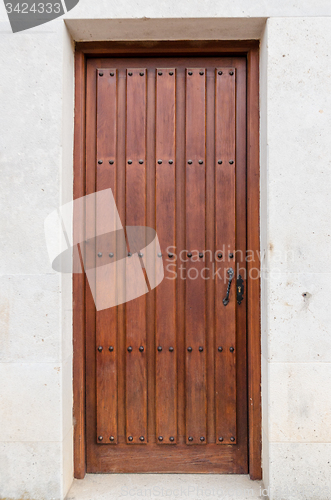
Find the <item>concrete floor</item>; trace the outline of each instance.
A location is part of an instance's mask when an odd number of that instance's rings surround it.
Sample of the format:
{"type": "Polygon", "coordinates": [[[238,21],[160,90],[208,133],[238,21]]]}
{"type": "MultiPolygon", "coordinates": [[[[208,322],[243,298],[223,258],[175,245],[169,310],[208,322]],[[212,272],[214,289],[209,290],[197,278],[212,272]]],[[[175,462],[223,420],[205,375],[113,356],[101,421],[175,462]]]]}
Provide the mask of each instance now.
{"type": "Polygon", "coordinates": [[[75,480],[66,500],[108,500],[144,498],[150,499],[191,500],[255,500],[268,497],[263,496],[263,486],[261,481],[251,481],[247,475],[239,475],[173,474],[89,474],[82,480],[75,480]]]}

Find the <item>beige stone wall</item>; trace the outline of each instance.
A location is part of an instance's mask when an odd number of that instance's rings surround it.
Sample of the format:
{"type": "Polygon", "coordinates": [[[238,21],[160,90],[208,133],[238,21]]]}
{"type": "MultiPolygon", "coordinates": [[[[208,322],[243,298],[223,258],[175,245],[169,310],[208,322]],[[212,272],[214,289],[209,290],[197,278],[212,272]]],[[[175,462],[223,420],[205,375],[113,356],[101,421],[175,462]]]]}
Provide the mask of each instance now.
{"type": "Polygon", "coordinates": [[[331,149],[330,132],[331,98],[329,90],[331,82],[331,18],[270,18],[262,44],[261,147],[261,170],[266,173],[262,178],[261,192],[262,208],[261,213],[263,246],[267,255],[263,284],[262,331],[263,360],[264,454],[265,481],[271,488],[271,498],[313,498],[326,499],[330,497],[331,465],[331,394],[330,390],[331,370],[331,346],[330,309],[328,295],[330,276],[331,227],[330,223],[331,149]]]}
{"type": "Polygon", "coordinates": [[[210,1],[158,2],[146,0],[119,2],[81,0],[78,6],[67,15],[67,31],[63,18],[25,32],[12,35],[2,3],[0,7],[1,78],[0,82],[1,192],[2,207],[1,227],[2,243],[0,265],[0,498],[63,499],[72,481],[72,348],[71,277],[54,273],[48,261],[43,231],[44,218],[55,208],[72,198],[73,75],[73,39],[130,39],[206,38],[221,39],[252,38],[261,39],[261,245],[265,252],[262,297],[263,464],[265,486],[270,488],[270,499],[315,498],[328,499],[331,486],[330,456],[331,452],[330,392],[331,356],[329,291],[330,285],[330,213],[331,103],[331,17],[330,1],[210,1]]]}

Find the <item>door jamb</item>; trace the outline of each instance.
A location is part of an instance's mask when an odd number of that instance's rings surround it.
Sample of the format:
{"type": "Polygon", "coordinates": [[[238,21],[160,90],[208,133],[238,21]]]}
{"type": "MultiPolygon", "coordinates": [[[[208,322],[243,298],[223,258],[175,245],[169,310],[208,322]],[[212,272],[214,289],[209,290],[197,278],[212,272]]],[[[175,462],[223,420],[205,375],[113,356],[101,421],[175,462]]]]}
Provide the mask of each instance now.
{"type": "MultiPolygon", "coordinates": [[[[250,479],[262,479],[261,456],[261,337],[260,314],[260,279],[253,279],[252,275],[255,269],[255,258],[259,255],[260,245],[260,218],[259,214],[260,198],[259,135],[259,42],[255,40],[223,41],[175,42],[84,42],[76,44],[75,57],[75,113],[74,136],[74,171],[73,200],[85,196],[85,134],[86,62],[89,57],[97,57],[135,55],[155,56],[160,55],[211,55],[215,56],[240,55],[247,57],[247,247],[255,257],[251,262],[247,261],[247,332],[248,392],[248,458],[250,479]]],[[[83,479],[86,472],[85,412],[85,391],[86,387],[85,370],[85,274],[73,274],[73,384],[74,404],[73,408],[74,424],[74,478],[83,479]]],[[[80,229],[73,227],[74,233],[80,229]]]]}

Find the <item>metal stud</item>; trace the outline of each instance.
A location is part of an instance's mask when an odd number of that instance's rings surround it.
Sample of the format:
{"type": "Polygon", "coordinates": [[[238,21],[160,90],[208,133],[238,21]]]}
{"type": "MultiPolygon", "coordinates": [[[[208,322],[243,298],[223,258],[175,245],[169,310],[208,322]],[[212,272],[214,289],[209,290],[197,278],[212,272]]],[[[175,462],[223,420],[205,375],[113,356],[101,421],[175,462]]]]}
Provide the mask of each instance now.
{"type": "Polygon", "coordinates": [[[100,258],[102,257],[102,253],[100,251],[98,254],[99,259],[100,258]]]}
{"type": "Polygon", "coordinates": [[[128,252],[128,257],[131,257],[132,255],[132,253],[130,252],[128,252]]]}
{"type": "Polygon", "coordinates": [[[203,352],[203,348],[201,345],[199,348],[199,352],[203,352]]]}
{"type": "Polygon", "coordinates": [[[174,351],[174,348],[173,347],[169,347],[169,351],[172,352],[174,351]]]}
{"type": "Polygon", "coordinates": [[[188,75],[192,76],[191,75],[194,73],[192,71],[188,71],[188,75]]]}
{"type": "Polygon", "coordinates": [[[103,72],[99,72],[99,76],[103,77],[101,76],[103,76],[103,72]]]}
{"type": "Polygon", "coordinates": [[[114,347],[112,346],[110,346],[109,349],[110,352],[113,352],[114,351],[114,347]]]}
{"type": "Polygon", "coordinates": [[[103,436],[98,436],[98,440],[101,441],[103,440],[103,436]]]}
{"type": "Polygon", "coordinates": [[[168,75],[173,76],[174,73],[172,71],[168,73],[170,74],[168,75]]]}
{"type": "Polygon", "coordinates": [[[192,257],[192,253],[190,252],[188,252],[187,255],[188,258],[191,258],[192,257]]]}
{"type": "Polygon", "coordinates": [[[139,252],[138,255],[141,259],[143,257],[143,253],[139,252]]]}
{"type": "Polygon", "coordinates": [[[114,161],[113,160],[109,160],[109,164],[112,165],[114,164],[114,161]]]}
{"type": "Polygon", "coordinates": [[[128,164],[132,165],[130,164],[132,164],[132,160],[128,160],[128,164]]]}
{"type": "Polygon", "coordinates": [[[140,76],[144,76],[144,72],[140,72],[139,74],[140,76]]]}
{"type": "Polygon", "coordinates": [[[192,347],[188,347],[187,350],[188,352],[192,352],[192,347]]]}
{"type": "Polygon", "coordinates": [[[205,441],[205,437],[201,436],[203,437],[200,437],[200,440],[201,442],[205,441]]]}
{"type": "Polygon", "coordinates": [[[198,164],[199,162],[199,164],[203,164],[203,160],[199,160],[198,164]]]}
{"type": "Polygon", "coordinates": [[[128,72],[128,76],[132,76],[133,73],[132,72],[128,72]]]}
{"type": "Polygon", "coordinates": [[[139,349],[140,352],[143,352],[144,351],[144,347],[142,346],[140,346],[139,349]]]}
{"type": "Polygon", "coordinates": [[[110,72],[110,76],[113,77],[114,76],[114,72],[110,72]]]}
{"type": "Polygon", "coordinates": [[[189,436],[188,439],[188,441],[192,442],[193,441],[193,437],[189,436]]]}
{"type": "Polygon", "coordinates": [[[230,437],[230,441],[233,442],[235,441],[235,437],[231,436],[233,437],[230,437]]]}
{"type": "Polygon", "coordinates": [[[162,160],[160,158],[157,163],[160,164],[162,164],[162,160]]]}
{"type": "Polygon", "coordinates": [[[159,71],[158,74],[160,76],[164,75],[163,74],[162,71],[159,71]]]}
{"type": "Polygon", "coordinates": [[[98,349],[99,352],[102,352],[103,348],[102,346],[99,346],[98,349]]]}
{"type": "Polygon", "coordinates": [[[229,253],[229,258],[231,258],[231,260],[234,256],[234,254],[233,253],[229,253]]]}
{"type": "Polygon", "coordinates": [[[163,441],[163,437],[161,436],[159,436],[158,439],[161,443],[163,441]]]}
{"type": "Polygon", "coordinates": [[[224,73],[222,71],[218,71],[218,75],[222,75],[224,73]]]}
{"type": "Polygon", "coordinates": [[[230,159],[229,164],[233,165],[231,164],[234,164],[234,162],[235,161],[231,160],[230,159]]]}
{"type": "Polygon", "coordinates": [[[143,164],[144,162],[141,158],[139,161],[139,164],[143,164]]]}
{"type": "Polygon", "coordinates": [[[173,254],[172,253],[168,253],[168,256],[169,258],[173,258],[173,254]]]}
{"type": "Polygon", "coordinates": [[[131,353],[133,349],[132,350],[132,346],[129,346],[127,349],[128,352],[131,353]]]}
{"type": "Polygon", "coordinates": [[[235,72],[231,71],[228,73],[232,76],[234,73],[235,72]]]}
{"type": "Polygon", "coordinates": [[[205,74],[203,73],[205,72],[201,71],[199,73],[201,76],[205,74]]]}
{"type": "Polygon", "coordinates": [[[173,164],[173,160],[169,160],[168,164],[169,162],[169,164],[173,164]]]}
{"type": "Polygon", "coordinates": [[[114,257],[114,253],[110,252],[112,253],[109,253],[109,256],[110,258],[114,257]]]}
{"type": "Polygon", "coordinates": [[[158,346],[157,350],[160,352],[162,351],[162,346],[158,346]]]}
{"type": "Polygon", "coordinates": [[[222,259],[223,256],[222,253],[220,253],[217,255],[218,259],[222,259]]]}
{"type": "Polygon", "coordinates": [[[103,164],[103,160],[98,160],[98,164],[103,164]]]}
{"type": "Polygon", "coordinates": [[[112,442],[115,440],[114,436],[110,436],[109,440],[112,442]]]}
{"type": "Polygon", "coordinates": [[[204,256],[202,252],[199,253],[199,258],[203,258],[203,256],[204,256]]]}
{"type": "Polygon", "coordinates": [[[193,163],[192,160],[188,160],[188,164],[192,165],[191,164],[193,163]]]}
{"type": "Polygon", "coordinates": [[[139,439],[139,440],[143,442],[144,440],[144,436],[140,436],[139,439]]]}
{"type": "Polygon", "coordinates": [[[223,349],[220,345],[218,348],[219,353],[220,352],[224,351],[223,350],[223,349]]]}
{"type": "Polygon", "coordinates": [[[128,436],[128,441],[132,442],[133,441],[133,437],[132,436],[128,436]]]}
{"type": "Polygon", "coordinates": [[[159,253],[157,254],[160,259],[162,257],[162,253],[159,253]]]}
{"type": "Polygon", "coordinates": [[[170,442],[174,442],[174,440],[175,440],[173,436],[170,436],[169,438],[170,442]]]}
{"type": "Polygon", "coordinates": [[[223,163],[222,160],[218,160],[218,164],[222,165],[221,164],[223,163]]]}
{"type": "Polygon", "coordinates": [[[223,441],[223,437],[219,437],[218,439],[221,443],[223,441]]]}
{"type": "Polygon", "coordinates": [[[234,347],[231,347],[229,348],[230,352],[234,352],[234,347]]]}

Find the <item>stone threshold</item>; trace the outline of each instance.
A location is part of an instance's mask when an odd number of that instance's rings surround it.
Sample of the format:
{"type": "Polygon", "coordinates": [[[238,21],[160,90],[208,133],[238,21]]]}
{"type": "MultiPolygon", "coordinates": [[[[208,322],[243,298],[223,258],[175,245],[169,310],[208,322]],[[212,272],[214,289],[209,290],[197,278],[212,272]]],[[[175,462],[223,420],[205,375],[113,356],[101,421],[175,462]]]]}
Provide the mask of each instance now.
{"type": "Polygon", "coordinates": [[[87,474],[83,480],[75,480],[65,500],[100,500],[137,499],[198,500],[255,500],[265,498],[262,481],[251,481],[247,475],[192,474],[87,474]]]}

